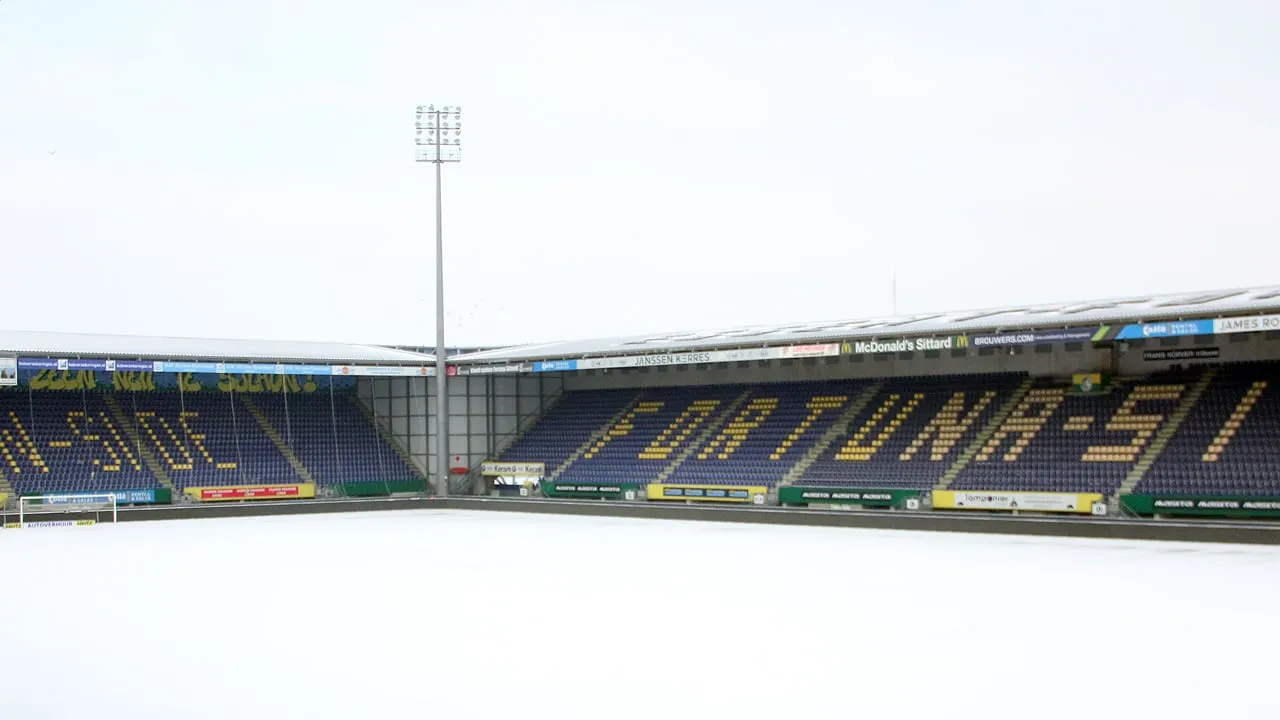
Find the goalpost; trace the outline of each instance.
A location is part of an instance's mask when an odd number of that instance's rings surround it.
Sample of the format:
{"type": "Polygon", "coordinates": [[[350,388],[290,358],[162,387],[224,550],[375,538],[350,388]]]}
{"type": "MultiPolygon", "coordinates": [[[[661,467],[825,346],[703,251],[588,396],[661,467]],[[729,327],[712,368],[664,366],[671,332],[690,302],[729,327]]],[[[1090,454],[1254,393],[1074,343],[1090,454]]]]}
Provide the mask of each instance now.
{"type": "Polygon", "coordinates": [[[19,527],[65,527],[96,524],[108,517],[114,523],[118,518],[117,496],[113,493],[70,493],[20,497],[18,501],[19,527]],[[33,516],[37,518],[47,518],[62,515],[81,515],[76,519],[32,519],[33,516]],[[92,514],[92,520],[84,516],[92,514]]]}

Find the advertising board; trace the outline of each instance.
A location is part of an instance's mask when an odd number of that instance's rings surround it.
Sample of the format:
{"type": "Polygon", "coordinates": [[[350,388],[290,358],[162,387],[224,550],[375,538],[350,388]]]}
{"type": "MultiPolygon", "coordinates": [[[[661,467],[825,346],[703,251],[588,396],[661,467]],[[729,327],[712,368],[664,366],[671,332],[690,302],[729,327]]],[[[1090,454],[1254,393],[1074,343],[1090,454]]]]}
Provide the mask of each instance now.
{"type": "Polygon", "coordinates": [[[252,500],[275,499],[311,499],[315,497],[315,485],[311,483],[292,484],[250,485],[210,487],[189,487],[184,491],[190,498],[198,502],[252,500]]]}
{"type": "Polygon", "coordinates": [[[1096,493],[1010,492],[1000,491],[974,490],[970,491],[933,491],[933,508],[938,509],[1046,512],[1085,514],[1105,514],[1104,495],[1096,493]]]}
{"type": "Polygon", "coordinates": [[[493,477],[543,477],[545,473],[545,464],[533,462],[483,462],[482,467],[482,475],[493,477]]]}
{"type": "Polygon", "coordinates": [[[765,504],[769,488],[762,486],[712,485],[690,484],[650,484],[647,488],[647,499],[654,501],[684,501],[765,504]]]}

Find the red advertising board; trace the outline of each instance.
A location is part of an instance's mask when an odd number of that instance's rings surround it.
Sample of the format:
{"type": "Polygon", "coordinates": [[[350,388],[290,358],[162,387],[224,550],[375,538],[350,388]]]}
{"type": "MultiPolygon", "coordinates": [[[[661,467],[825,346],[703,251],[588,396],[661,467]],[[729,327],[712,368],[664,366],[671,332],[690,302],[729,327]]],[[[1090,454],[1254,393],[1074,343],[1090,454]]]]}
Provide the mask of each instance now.
{"type": "Polygon", "coordinates": [[[271,498],[314,498],[314,486],[309,484],[294,484],[292,485],[271,485],[220,487],[188,488],[187,493],[195,495],[195,499],[202,501],[271,498]]]}

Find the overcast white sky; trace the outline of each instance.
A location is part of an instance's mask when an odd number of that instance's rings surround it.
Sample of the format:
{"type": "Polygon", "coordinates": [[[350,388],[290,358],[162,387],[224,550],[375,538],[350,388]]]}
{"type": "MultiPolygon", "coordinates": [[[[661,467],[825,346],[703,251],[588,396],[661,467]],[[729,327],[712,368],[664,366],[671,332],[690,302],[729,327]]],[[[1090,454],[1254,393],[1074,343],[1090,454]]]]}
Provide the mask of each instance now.
{"type": "Polygon", "coordinates": [[[495,344],[775,322],[852,318],[890,312],[893,271],[903,312],[1274,283],[1280,252],[1280,4],[1273,1],[1092,0],[973,2],[570,0],[446,3],[400,0],[336,1],[1,0],[0,19],[0,326],[17,329],[428,344],[434,342],[432,174],[412,161],[414,106],[429,102],[464,106],[464,163],[445,168],[447,327],[452,344],[495,344]]]}

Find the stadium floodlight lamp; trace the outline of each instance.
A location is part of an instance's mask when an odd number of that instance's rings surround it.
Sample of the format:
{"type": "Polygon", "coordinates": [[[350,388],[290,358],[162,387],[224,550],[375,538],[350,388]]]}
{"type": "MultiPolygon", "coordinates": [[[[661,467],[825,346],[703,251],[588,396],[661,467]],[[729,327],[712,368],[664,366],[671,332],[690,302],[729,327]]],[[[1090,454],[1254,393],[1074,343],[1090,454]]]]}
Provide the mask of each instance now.
{"type": "Polygon", "coordinates": [[[461,162],[460,136],[461,132],[461,106],[444,106],[438,109],[433,105],[419,105],[417,109],[415,161],[420,162],[438,163],[449,162],[461,162]]]}
{"type": "Polygon", "coordinates": [[[441,496],[447,496],[450,471],[448,404],[445,333],[442,212],[442,164],[449,162],[460,162],[461,107],[448,105],[438,108],[433,104],[417,106],[415,129],[415,161],[435,164],[436,216],[436,372],[435,381],[437,394],[436,459],[437,492],[441,496]]]}

